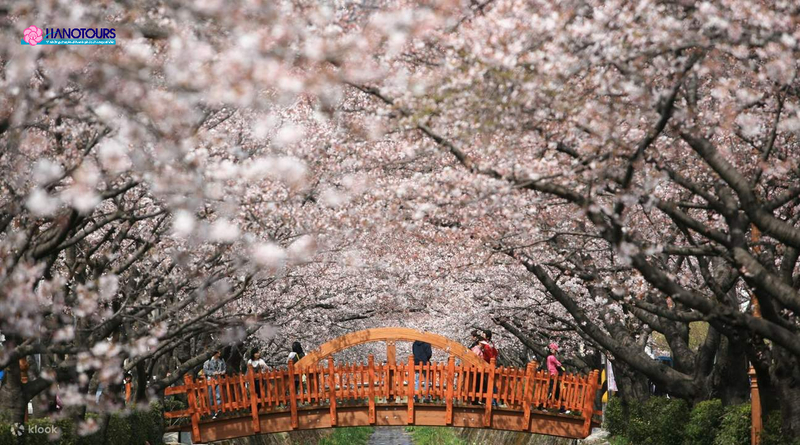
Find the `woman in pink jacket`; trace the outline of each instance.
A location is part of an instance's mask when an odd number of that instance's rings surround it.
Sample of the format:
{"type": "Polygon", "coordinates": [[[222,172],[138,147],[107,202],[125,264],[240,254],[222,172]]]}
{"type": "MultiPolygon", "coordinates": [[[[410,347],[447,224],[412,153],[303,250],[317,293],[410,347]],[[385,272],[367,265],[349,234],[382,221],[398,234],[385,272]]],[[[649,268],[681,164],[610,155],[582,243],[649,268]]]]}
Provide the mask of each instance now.
{"type": "MultiPolygon", "coordinates": [[[[550,353],[546,359],[546,364],[548,371],[552,376],[550,380],[548,393],[550,397],[556,400],[560,400],[560,391],[561,383],[553,384],[557,377],[565,371],[560,361],[557,359],[556,354],[558,350],[558,345],[555,343],[550,343],[548,347],[550,353]],[[555,385],[555,394],[553,394],[553,388],[555,385]]],[[[559,412],[565,412],[563,407],[559,407],[559,412]]]]}

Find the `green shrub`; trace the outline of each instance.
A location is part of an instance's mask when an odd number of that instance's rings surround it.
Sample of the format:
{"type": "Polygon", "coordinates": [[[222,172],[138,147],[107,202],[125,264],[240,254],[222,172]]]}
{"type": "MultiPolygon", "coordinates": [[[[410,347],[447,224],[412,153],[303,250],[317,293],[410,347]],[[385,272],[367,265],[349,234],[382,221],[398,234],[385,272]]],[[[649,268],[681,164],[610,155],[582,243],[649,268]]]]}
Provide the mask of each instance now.
{"type": "Polygon", "coordinates": [[[430,427],[407,427],[406,431],[411,433],[413,441],[412,442],[416,445],[462,445],[466,443],[465,441],[457,436],[452,428],[430,427]]]}
{"type": "Polygon", "coordinates": [[[37,418],[28,420],[25,426],[26,431],[22,436],[22,443],[25,445],[46,445],[50,444],[50,432],[55,431],[55,426],[50,418],[37,418]]]}
{"type": "Polygon", "coordinates": [[[628,421],[627,410],[623,405],[621,398],[612,396],[610,397],[606,406],[604,424],[604,428],[608,431],[611,436],[625,436],[626,432],[626,428],[628,421]]]}
{"type": "Polygon", "coordinates": [[[124,416],[123,420],[127,421],[130,428],[130,438],[129,445],[145,445],[146,437],[147,424],[149,420],[145,416],[141,411],[132,411],[124,416]]]}
{"type": "Polygon", "coordinates": [[[0,445],[17,445],[17,438],[11,433],[12,423],[0,422],[0,445]]]}
{"type": "Polygon", "coordinates": [[[128,421],[128,419],[118,414],[112,414],[109,418],[105,433],[106,441],[107,445],[128,445],[131,440],[131,426],[128,421]]]}
{"type": "Polygon", "coordinates": [[[659,397],[651,397],[638,409],[632,409],[630,413],[626,437],[633,443],[639,445],[683,445],[684,437],[684,427],[689,412],[688,405],[684,400],[659,397]]]}
{"type": "Polygon", "coordinates": [[[685,445],[713,445],[722,420],[724,409],[720,400],[716,399],[701,402],[695,405],[691,412],[689,422],[686,426],[685,431],[685,445]]]}
{"type": "Polygon", "coordinates": [[[760,445],[786,445],[790,444],[795,445],[800,445],[800,438],[791,439],[788,434],[783,431],[782,420],[783,420],[780,411],[773,411],[768,414],[764,423],[761,435],[760,445]]]}
{"type": "MultiPolygon", "coordinates": [[[[78,445],[101,445],[105,444],[104,435],[104,431],[102,428],[97,431],[91,434],[86,435],[82,436],[78,433],[77,442],[78,445]]],[[[98,414],[94,413],[87,413],[85,417],[88,420],[93,419],[99,423],[103,422],[98,414]]]]}
{"type": "Polygon", "coordinates": [[[761,434],[760,443],[762,445],[783,445],[790,442],[783,439],[782,428],[782,418],[780,412],[775,411],[768,414],[763,425],[763,430],[761,434]]]}
{"type": "Polygon", "coordinates": [[[65,419],[60,419],[55,422],[56,427],[59,429],[60,434],[59,441],[58,440],[59,445],[77,445],[77,430],[75,425],[71,418],[63,418],[65,419]]]}
{"type": "Polygon", "coordinates": [[[719,431],[714,441],[714,445],[749,445],[751,440],[750,436],[751,430],[750,403],[736,405],[726,407],[722,420],[719,431]]]}
{"type": "Polygon", "coordinates": [[[144,413],[148,420],[145,433],[146,439],[152,445],[162,444],[165,427],[165,421],[163,415],[163,411],[158,403],[152,403],[149,410],[144,413]]]}
{"type": "Polygon", "coordinates": [[[366,445],[374,429],[370,427],[347,427],[334,429],[333,433],[330,435],[321,439],[318,443],[318,445],[366,445]]]}
{"type": "Polygon", "coordinates": [[[144,445],[148,442],[152,445],[160,444],[162,441],[164,428],[163,423],[162,410],[161,412],[155,404],[148,410],[138,410],[130,412],[125,418],[130,426],[130,440],[129,445],[144,445]]]}

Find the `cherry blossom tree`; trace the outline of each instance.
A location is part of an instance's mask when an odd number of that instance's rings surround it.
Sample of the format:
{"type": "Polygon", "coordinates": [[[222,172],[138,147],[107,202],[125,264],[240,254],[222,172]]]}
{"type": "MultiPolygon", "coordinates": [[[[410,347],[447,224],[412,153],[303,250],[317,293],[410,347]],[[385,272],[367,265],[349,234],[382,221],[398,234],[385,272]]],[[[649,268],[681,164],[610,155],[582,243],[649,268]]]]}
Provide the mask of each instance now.
{"type": "MultiPolygon", "coordinates": [[[[580,370],[599,366],[599,353],[606,353],[623,372],[626,397],[646,397],[647,379],[690,401],[719,396],[730,402],[746,398],[748,360],[756,368],[766,407],[779,406],[790,431],[800,432],[798,377],[798,146],[800,123],[797,70],[800,11],[792,2],[737,1],[703,2],[491,0],[286,2],[205,2],[198,6],[142,2],[119,5],[17,5],[3,11],[2,34],[12,42],[32,23],[53,23],[58,18],[115,25],[119,45],[93,48],[8,45],[2,48],[0,231],[0,330],[6,337],[0,363],[17,382],[19,358],[41,353],[53,365],[24,384],[2,387],[0,405],[21,417],[23,402],[60,384],[71,405],[80,406],[90,385],[118,383],[122,371],[136,371],[141,401],[196,369],[217,348],[263,347],[271,364],[283,366],[291,338],[311,348],[344,332],[374,326],[403,325],[467,341],[471,328],[503,329],[497,343],[512,363],[543,358],[545,344],[558,340],[570,365],[580,370]],[[644,350],[657,334],[676,361],[673,369],[654,362],[644,350]],[[691,344],[692,332],[709,328],[699,345],[691,344]]],[[[344,358],[357,361],[374,348],[355,351],[344,358]]]]}
{"type": "Polygon", "coordinates": [[[550,317],[675,394],[690,398],[707,398],[708,379],[741,390],[746,384],[744,356],[756,367],[768,407],[778,400],[787,426],[798,432],[797,395],[792,388],[797,366],[797,246],[798,152],[797,7],[787,2],[701,3],[500,1],[441,17],[439,25],[419,34],[409,33],[401,50],[393,50],[389,36],[374,53],[385,78],[346,80],[367,99],[376,122],[391,120],[407,144],[436,149],[463,170],[453,175],[444,157],[426,197],[442,217],[462,224],[469,213],[447,191],[469,181],[507,204],[476,230],[489,247],[514,259],[535,277],[539,288],[568,312],[550,317]],[[642,352],[644,340],[652,331],[664,335],[677,362],[673,370],[655,363],[642,352]],[[688,349],[689,325],[699,320],[710,323],[709,334],[698,352],[688,349]]]}

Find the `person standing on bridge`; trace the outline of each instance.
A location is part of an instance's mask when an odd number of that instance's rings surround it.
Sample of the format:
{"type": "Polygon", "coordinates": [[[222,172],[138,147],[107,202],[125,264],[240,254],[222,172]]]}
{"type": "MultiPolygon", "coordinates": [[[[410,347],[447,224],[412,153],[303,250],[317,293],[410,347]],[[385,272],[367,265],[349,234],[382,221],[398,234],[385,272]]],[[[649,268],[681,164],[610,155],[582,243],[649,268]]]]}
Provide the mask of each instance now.
{"type": "Polygon", "coordinates": [[[266,362],[261,358],[261,352],[256,349],[252,352],[251,359],[247,361],[248,372],[255,372],[254,381],[254,392],[259,399],[261,397],[260,384],[260,378],[258,375],[259,373],[266,372],[268,369],[266,362]]]}
{"type": "MultiPolygon", "coordinates": [[[[295,364],[303,358],[305,354],[301,345],[299,341],[295,341],[292,345],[291,351],[286,362],[290,361],[295,364]]],[[[306,377],[303,373],[302,378],[303,387],[300,384],[300,376],[294,376],[295,386],[298,394],[302,394],[306,381],[306,377]]]]}
{"type": "MultiPolygon", "coordinates": [[[[483,338],[483,333],[476,329],[471,332],[472,339],[472,343],[470,347],[470,350],[479,357],[483,360],[483,350],[481,342],[483,338]]],[[[477,394],[481,394],[483,386],[483,379],[477,379],[474,385],[475,386],[474,391],[477,394]]],[[[478,405],[482,403],[479,397],[473,400],[473,404],[478,405]]]]}
{"type": "Polygon", "coordinates": [[[482,332],[476,330],[471,331],[472,342],[469,348],[475,354],[482,358],[482,349],[480,345],[480,341],[482,340],[482,332]]]}
{"type": "MultiPolygon", "coordinates": [[[[548,396],[553,398],[554,400],[559,401],[560,397],[560,388],[561,384],[560,382],[556,383],[559,375],[564,373],[565,370],[561,363],[557,358],[556,355],[558,351],[558,345],[554,342],[549,344],[548,348],[550,353],[546,359],[546,365],[551,377],[549,383],[549,387],[548,396]]],[[[559,412],[565,412],[563,407],[559,407],[559,412]]]]}
{"type": "MultiPolygon", "coordinates": [[[[498,352],[492,341],[492,332],[486,329],[483,333],[483,340],[479,344],[481,351],[480,355],[486,363],[490,364],[493,359],[497,360],[498,352]]],[[[488,376],[484,374],[483,385],[484,388],[488,387],[488,376]]],[[[498,406],[498,403],[496,399],[492,398],[492,406],[498,406]]],[[[499,391],[497,385],[493,385],[495,394],[499,391]]]]}
{"type": "Polygon", "coordinates": [[[207,379],[211,382],[208,389],[210,406],[216,407],[213,418],[217,417],[219,413],[219,408],[222,403],[219,383],[214,384],[212,379],[220,377],[226,373],[226,366],[225,361],[221,359],[221,351],[216,350],[211,358],[203,364],[203,372],[207,379]],[[216,404],[213,403],[216,399],[216,404]]]}
{"type": "MultiPolygon", "coordinates": [[[[412,346],[414,361],[414,365],[424,365],[429,364],[432,356],[432,351],[431,346],[429,343],[421,341],[415,341],[412,346]]],[[[415,393],[419,391],[420,385],[420,372],[415,372],[415,393]]],[[[428,387],[427,383],[427,375],[426,371],[422,371],[422,376],[424,380],[423,385],[426,389],[428,387]]],[[[417,400],[417,396],[414,396],[415,403],[417,400]]],[[[428,397],[428,402],[430,402],[432,398],[428,397]]]]}

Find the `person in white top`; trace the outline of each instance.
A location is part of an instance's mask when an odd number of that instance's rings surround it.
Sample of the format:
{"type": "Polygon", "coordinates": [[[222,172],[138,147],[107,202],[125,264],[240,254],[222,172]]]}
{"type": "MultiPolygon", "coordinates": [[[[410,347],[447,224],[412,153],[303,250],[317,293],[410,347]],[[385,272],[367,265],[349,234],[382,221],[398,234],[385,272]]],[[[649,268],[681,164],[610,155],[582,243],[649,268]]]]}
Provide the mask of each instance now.
{"type": "Polygon", "coordinates": [[[258,398],[262,397],[261,396],[260,385],[260,379],[258,374],[267,371],[267,366],[265,361],[261,357],[260,351],[256,350],[252,353],[252,357],[247,361],[248,373],[252,369],[256,373],[255,378],[254,386],[254,390],[258,398]]]}
{"type": "MultiPolygon", "coordinates": [[[[295,364],[305,356],[305,354],[301,345],[299,341],[295,341],[292,345],[292,349],[288,356],[287,362],[290,361],[295,364]]],[[[304,373],[302,376],[302,382],[303,386],[301,386],[301,378],[296,375],[294,379],[295,383],[295,388],[297,388],[297,393],[302,394],[304,390],[305,382],[306,384],[306,377],[304,373]]]]}

